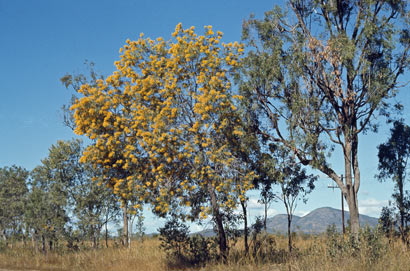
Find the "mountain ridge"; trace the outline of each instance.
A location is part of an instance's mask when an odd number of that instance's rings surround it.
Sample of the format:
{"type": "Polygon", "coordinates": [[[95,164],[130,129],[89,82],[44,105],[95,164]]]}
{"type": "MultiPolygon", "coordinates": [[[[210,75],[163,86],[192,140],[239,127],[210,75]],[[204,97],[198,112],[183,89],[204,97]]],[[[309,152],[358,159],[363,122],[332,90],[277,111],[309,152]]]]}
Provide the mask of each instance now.
{"type": "MultiPolygon", "coordinates": [[[[325,232],[329,226],[335,225],[337,231],[342,232],[342,212],[341,210],[329,207],[320,207],[301,217],[293,215],[291,231],[296,232],[301,232],[315,234],[325,232]]],[[[271,233],[287,233],[287,214],[280,214],[267,219],[267,230],[271,233]]],[[[361,227],[365,227],[367,225],[371,227],[376,227],[378,223],[378,219],[373,217],[361,214],[359,220],[361,227]]],[[[344,216],[345,226],[347,226],[350,215],[348,211],[344,211],[344,216]]]]}
{"type": "MultiPolygon", "coordinates": [[[[299,216],[293,215],[291,228],[292,232],[301,232],[309,234],[317,234],[325,232],[329,226],[335,225],[337,231],[342,232],[342,212],[341,210],[329,207],[320,207],[303,216],[299,216]]],[[[273,233],[283,234],[287,233],[287,214],[279,214],[267,219],[267,233],[273,233]]],[[[360,226],[364,227],[367,225],[371,227],[376,227],[378,223],[378,218],[360,214],[359,218],[360,226]]],[[[199,234],[205,236],[214,236],[215,232],[211,229],[206,229],[192,234],[199,234]]],[[[345,226],[347,227],[350,216],[349,211],[344,211],[345,226]]]]}

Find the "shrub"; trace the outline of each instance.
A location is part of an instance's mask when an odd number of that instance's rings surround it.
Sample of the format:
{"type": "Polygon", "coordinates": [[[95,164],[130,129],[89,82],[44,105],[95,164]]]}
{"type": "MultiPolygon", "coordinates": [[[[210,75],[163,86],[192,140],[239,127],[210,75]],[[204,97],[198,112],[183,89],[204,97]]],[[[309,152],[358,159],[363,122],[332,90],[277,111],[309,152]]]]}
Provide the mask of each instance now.
{"type": "Polygon", "coordinates": [[[349,235],[346,237],[339,233],[334,225],[333,225],[328,228],[326,233],[327,237],[327,255],[329,255],[331,259],[340,259],[346,257],[356,257],[360,255],[367,264],[371,264],[378,260],[385,252],[386,254],[387,246],[383,242],[383,231],[379,228],[375,228],[373,229],[369,227],[362,228],[359,233],[359,239],[357,240],[353,238],[353,236],[349,235]]]}
{"type": "Polygon", "coordinates": [[[216,249],[217,243],[211,238],[207,238],[197,234],[192,236],[189,235],[189,230],[187,226],[179,221],[175,218],[167,221],[164,227],[158,229],[160,233],[161,248],[165,250],[169,257],[168,260],[169,260],[168,264],[175,265],[193,266],[204,265],[216,257],[217,253],[216,249]]]}
{"type": "Polygon", "coordinates": [[[161,244],[161,248],[165,250],[170,256],[174,256],[178,259],[182,259],[184,255],[183,251],[185,247],[187,247],[188,242],[189,238],[189,230],[187,226],[179,221],[175,218],[167,221],[164,227],[158,229],[160,236],[161,244]]]}

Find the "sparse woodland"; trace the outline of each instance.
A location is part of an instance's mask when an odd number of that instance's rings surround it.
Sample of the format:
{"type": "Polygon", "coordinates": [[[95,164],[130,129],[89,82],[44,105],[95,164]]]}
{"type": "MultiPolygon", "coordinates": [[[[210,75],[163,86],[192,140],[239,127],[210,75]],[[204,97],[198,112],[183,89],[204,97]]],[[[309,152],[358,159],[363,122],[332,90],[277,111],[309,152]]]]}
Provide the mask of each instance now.
{"type": "Polygon", "coordinates": [[[16,166],[0,168],[0,267],[47,270],[386,270],[408,270],[410,265],[409,236],[410,208],[409,181],[410,133],[407,116],[400,114],[402,105],[394,99],[398,91],[407,91],[401,80],[410,66],[410,15],[407,1],[357,0],[342,1],[290,0],[283,6],[277,6],[262,18],[252,16],[244,22],[242,40],[235,42],[224,41],[222,33],[207,25],[202,32],[178,23],[169,40],[140,33],[139,39],[126,41],[115,64],[116,70],[109,76],[97,75],[91,62],[89,74],[68,74],[60,80],[74,95],[63,107],[66,125],[85,140],[58,141],[50,147],[48,155],[32,171],[16,166]],[[350,213],[350,221],[345,236],[332,227],[320,236],[291,233],[292,216],[299,200],[306,201],[319,178],[308,172],[315,169],[334,181],[342,192],[350,213]],[[358,194],[360,187],[359,135],[376,132],[379,125],[392,126],[389,140],[377,146],[379,162],[376,179],[395,183],[391,205],[382,209],[379,228],[360,228],[358,194]],[[283,202],[287,212],[289,232],[284,236],[268,234],[266,228],[267,210],[274,199],[283,202]],[[156,216],[168,219],[157,236],[144,236],[143,206],[148,206],[156,216]],[[260,202],[265,208],[265,216],[250,224],[247,209],[249,190],[260,191],[260,202]],[[211,220],[216,235],[210,238],[190,234],[186,222],[199,223],[211,220]],[[336,148],[340,151],[345,171],[337,173],[328,160],[336,148]],[[113,232],[112,225],[117,225],[118,232],[113,232]]]}

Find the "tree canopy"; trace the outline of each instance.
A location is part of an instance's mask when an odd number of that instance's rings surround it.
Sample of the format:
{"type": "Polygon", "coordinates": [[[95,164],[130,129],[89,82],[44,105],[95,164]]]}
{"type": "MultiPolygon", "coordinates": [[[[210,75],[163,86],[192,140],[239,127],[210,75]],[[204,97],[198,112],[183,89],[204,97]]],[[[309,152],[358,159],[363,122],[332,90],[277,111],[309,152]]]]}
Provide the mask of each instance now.
{"type": "Polygon", "coordinates": [[[77,91],[82,95],[70,108],[74,111],[75,133],[87,135],[93,142],[84,153],[80,161],[88,161],[101,168],[106,176],[105,182],[112,186],[115,193],[124,193],[123,186],[128,187],[135,186],[141,200],[152,204],[157,214],[164,215],[171,211],[191,220],[204,219],[210,214],[218,218],[218,227],[223,240],[222,218],[219,211],[220,205],[234,207],[238,200],[252,185],[253,173],[229,150],[229,139],[240,138],[243,133],[239,124],[241,120],[236,108],[241,96],[233,94],[230,73],[238,69],[240,56],[243,52],[243,46],[237,43],[221,43],[222,33],[213,31],[211,26],[205,27],[205,34],[198,36],[194,31],[194,27],[183,29],[180,23],[172,34],[173,39],[165,41],[161,38],[154,40],[147,38],[142,34],[137,41],[129,41],[121,50],[120,60],[115,63],[118,70],[104,80],[96,80],[96,86],[85,84],[77,91]],[[115,176],[109,173],[114,171],[120,173],[115,176]],[[190,214],[185,214],[186,209],[190,210],[190,214]]]}
{"type": "Polygon", "coordinates": [[[294,153],[301,163],[317,168],[336,182],[342,191],[348,203],[351,216],[352,229],[356,236],[359,229],[357,194],[360,186],[360,172],[358,155],[359,135],[376,126],[375,117],[377,113],[388,115],[390,109],[389,98],[393,97],[401,85],[399,78],[409,66],[410,30],[408,7],[407,1],[324,1],[290,0],[288,4],[288,10],[276,7],[271,11],[265,13],[265,18],[260,20],[252,17],[244,23],[243,37],[249,51],[244,62],[244,68],[241,74],[243,96],[259,107],[260,121],[259,133],[269,140],[282,145],[294,153]],[[329,164],[328,157],[335,147],[340,148],[344,162],[344,178],[329,164]]]}
{"type": "Polygon", "coordinates": [[[379,145],[378,148],[378,154],[379,162],[378,166],[379,174],[375,176],[380,180],[386,180],[390,179],[394,182],[396,191],[393,195],[394,200],[399,212],[399,227],[403,243],[406,239],[409,229],[407,224],[410,220],[410,196],[409,192],[405,190],[405,184],[409,170],[410,148],[410,127],[406,125],[401,121],[395,121],[391,130],[391,135],[387,142],[379,145]]]}

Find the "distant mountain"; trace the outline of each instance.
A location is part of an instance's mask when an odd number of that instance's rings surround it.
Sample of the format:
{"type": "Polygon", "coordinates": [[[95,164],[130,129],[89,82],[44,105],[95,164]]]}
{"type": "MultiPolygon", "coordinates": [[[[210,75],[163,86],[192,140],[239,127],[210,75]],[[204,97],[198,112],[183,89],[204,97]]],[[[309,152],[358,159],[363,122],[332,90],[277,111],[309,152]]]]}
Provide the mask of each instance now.
{"type": "Polygon", "coordinates": [[[197,234],[202,236],[205,237],[211,237],[216,236],[216,234],[214,230],[212,229],[206,229],[204,230],[190,234],[193,235],[197,235],[197,234]]]}
{"type": "MultiPolygon", "coordinates": [[[[323,207],[314,210],[308,214],[302,217],[297,216],[293,216],[292,225],[292,231],[298,232],[311,233],[320,233],[325,232],[328,227],[334,224],[339,232],[342,230],[342,212],[341,210],[328,207],[323,207]]],[[[287,215],[281,214],[268,219],[267,222],[267,226],[268,232],[275,233],[287,233],[287,215]]],[[[371,227],[375,227],[378,223],[378,219],[376,218],[364,215],[359,215],[359,221],[362,228],[367,225],[371,227]]],[[[350,216],[349,212],[345,211],[344,214],[345,224],[347,227],[350,216]]]]}
{"type": "MultiPolygon", "coordinates": [[[[325,232],[328,227],[334,224],[337,230],[341,232],[342,230],[342,223],[341,218],[342,214],[341,210],[328,207],[323,207],[314,210],[303,217],[293,215],[292,226],[292,231],[297,232],[301,232],[315,234],[325,232]]],[[[280,214],[267,219],[267,229],[269,233],[287,233],[287,214],[280,214]]],[[[376,218],[364,215],[359,215],[359,221],[362,228],[367,225],[371,227],[376,227],[378,223],[378,219],[376,218]]],[[[199,234],[205,237],[214,236],[215,232],[211,229],[207,229],[193,234],[199,234]]],[[[345,224],[347,227],[350,216],[349,212],[344,212],[345,224]]]]}

